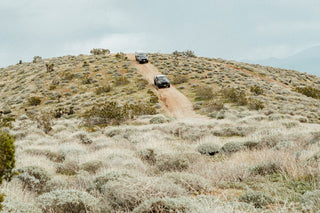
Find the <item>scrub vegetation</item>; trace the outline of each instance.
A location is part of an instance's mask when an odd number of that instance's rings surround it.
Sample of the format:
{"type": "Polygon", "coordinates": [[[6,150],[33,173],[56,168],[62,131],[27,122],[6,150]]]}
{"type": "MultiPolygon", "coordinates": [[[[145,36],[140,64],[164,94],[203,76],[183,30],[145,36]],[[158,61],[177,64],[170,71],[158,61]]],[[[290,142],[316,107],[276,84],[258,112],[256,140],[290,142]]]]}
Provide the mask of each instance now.
{"type": "Polygon", "coordinates": [[[294,71],[224,60],[198,57],[191,51],[177,52],[173,54],[149,54],[150,62],[171,79],[180,91],[191,100],[199,117],[179,119],[165,115],[161,94],[174,88],[158,90],[146,81],[124,53],[114,54],[97,52],[92,55],[67,56],[48,59],[36,58],[34,62],[15,65],[0,69],[0,125],[1,129],[0,136],[0,199],[3,212],[129,212],[319,212],[320,162],[320,113],[319,100],[296,89],[313,85],[312,95],[319,89],[320,78],[294,71]],[[54,70],[47,73],[46,64],[54,64],[54,70]]]}

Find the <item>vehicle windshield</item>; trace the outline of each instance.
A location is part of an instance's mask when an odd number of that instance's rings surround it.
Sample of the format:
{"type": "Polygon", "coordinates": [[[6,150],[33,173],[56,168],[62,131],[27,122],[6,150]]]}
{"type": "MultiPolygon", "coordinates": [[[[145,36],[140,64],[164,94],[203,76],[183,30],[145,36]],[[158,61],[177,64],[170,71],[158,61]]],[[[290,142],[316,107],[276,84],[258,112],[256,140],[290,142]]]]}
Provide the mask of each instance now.
{"type": "Polygon", "coordinates": [[[168,80],[166,76],[158,76],[158,79],[163,80],[168,80]]]}
{"type": "Polygon", "coordinates": [[[146,54],[144,53],[137,53],[137,56],[142,57],[146,57],[146,54]]]}

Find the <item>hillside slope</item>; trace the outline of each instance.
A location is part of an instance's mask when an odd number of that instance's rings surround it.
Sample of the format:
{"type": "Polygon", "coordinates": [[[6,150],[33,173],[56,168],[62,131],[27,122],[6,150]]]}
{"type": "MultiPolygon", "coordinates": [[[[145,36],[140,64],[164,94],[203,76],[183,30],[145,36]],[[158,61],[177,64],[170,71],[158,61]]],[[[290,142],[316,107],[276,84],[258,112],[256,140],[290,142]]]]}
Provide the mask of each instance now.
{"type": "Polygon", "coordinates": [[[67,56],[10,66],[0,70],[0,110],[4,111],[0,116],[0,130],[15,136],[15,175],[10,182],[4,181],[0,187],[0,194],[5,193],[2,213],[24,211],[30,213],[53,212],[218,212],[315,212],[320,209],[320,147],[319,100],[295,92],[294,88],[309,86],[319,89],[319,78],[301,73],[219,59],[199,58],[159,54],[150,54],[150,64],[138,65],[131,55],[117,54],[92,56],[67,56]],[[152,83],[152,76],[159,73],[167,74],[174,86],[169,89],[156,89],[152,83]],[[86,110],[92,113],[94,122],[98,118],[107,118],[100,124],[84,125],[86,110]],[[57,109],[70,109],[72,106],[75,114],[65,114],[54,118],[49,115],[57,109]],[[132,114],[131,103],[140,110],[153,109],[141,114],[132,114]],[[46,64],[54,64],[54,70],[46,71],[46,64]],[[257,109],[252,108],[253,102],[265,107],[257,109]],[[154,115],[154,109],[169,116],[154,115]],[[103,110],[93,111],[102,104],[103,110]],[[108,115],[116,116],[110,122],[108,115]],[[163,97],[167,98],[177,102],[166,101],[163,97]]]}
{"type": "MultiPolygon", "coordinates": [[[[275,115],[282,117],[292,117],[308,122],[318,123],[320,118],[319,106],[319,100],[295,92],[295,88],[309,86],[320,89],[320,77],[295,71],[255,65],[220,59],[187,57],[164,54],[150,54],[150,64],[138,65],[134,60],[125,58],[124,54],[112,55],[92,55],[66,56],[41,60],[35,63],[26,63],[15,65],[0,69],[0,110],[17,114],[23,113],[26,108],[32,111],[67,109],[73,107],[77,116],[93,106],[110,101],[116,101],[120,103],[134,103],[139,102],[148,103],[156,94],[160,100],[159,104],[155,102],[154,107],[159,108],[164,106],[170,116],[184,117],[190,114],[191,118],[195,116],[190,104],[191,100],[198,113],[213,117],[222,110],[209,110],[212,103],[197,96],[197,90],[205,85],[217,95],[209,98],[214,101],[221,99],[220,90],[226,88],[234,88],[244,94],[248,100],[260,103],[265,107],[259,111],[264,114],[275,115]],[[188,102],[175,88],[155,91],[151,84],[154,74],[158,73],[154,66],[158,68],[159,72],[168,76],[174,86],[190,100],[188,102]],[[31,97],[38,97],[41,101],[40,105],[34,106],[28,102],[31,97]],[[260,87],[264,93],[258,95],[250,91],[251,87],[260,87]],[[46,64],[54,64],[54,71],[47,73],[46,64]],[[107,86],[111,86],[111,91],[105,91],[107,86]],[[177,109],[173,108],[178,105],[177,109]]],[[[225,103],[222,113],[228,117],[243,117],[252,114],[248,107],[230,103],[225,103]]]]}
{"type": "MultiPolygon", "coordinates": [[[[218,92],[226,88],[235,88],[236,90],[245,94],[248,99],[256,100],[262,103],[264,107],[260,112],[264,114],[269,114],[293,117],[298,117],[309,122],[314,122],[318,123],[320,118],[320,103],[319,99],[311,98],[296,92],[294,88],[310,86],[316,89],[320,90],[320,77],[295,71],[238,62],[220,59],[204,58],[197,58],[159,54],[152,54],[150,60],[159,70],[162,73],[168,75],[170,79],[173,79],[173,83],[177,82],[176,85],[178,89],[188,97],[193,102],[199,113],[208,114],[207,100],[201,100],[201,93],[197,95],[196,91],[200,87],[208,87],[212,89],[214,93],[218,95],[213,97],[214,101],[220,99],[218,92]],[[255,94],[255,92],[250,91],[252,87],[263,89],[263,94],[255,94]],[[180,80],[185,77],[185,81],[180,80]]],[[[245,108],[233,105],[226,106],[225,113],[230,115],[242,117],[251,113],[245,108]]]]}

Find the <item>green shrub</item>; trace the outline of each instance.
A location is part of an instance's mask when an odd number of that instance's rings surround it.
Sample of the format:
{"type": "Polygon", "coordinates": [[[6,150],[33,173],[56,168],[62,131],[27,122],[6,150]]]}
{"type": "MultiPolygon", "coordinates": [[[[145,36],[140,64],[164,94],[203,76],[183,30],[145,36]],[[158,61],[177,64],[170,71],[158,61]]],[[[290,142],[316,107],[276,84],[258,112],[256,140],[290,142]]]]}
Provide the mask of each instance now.
{"type": "Polygon", "coordinates": [[[49,90],[54,90],[58,87],[57,86],[52,84],[49,86],[49,90]]]}
{"type": "Polygon", "coordinates": [[[15,164],[15,147],[14,145],[15,137],[14,137],[7,133],[2,131],[0,131],[0,186],[2,183],[3,179],[8,181],[12,179],[13,174],[12,169],[14,168],[15,164]]]}
{"type": "Polygon", "coordinates": [[[252,191],[253,192],[249,192],[241,196],[239,199],[240,202],[245,202],[253,205],[257,208],[261,208],[266,205],[271,204],[272,204],[275,202],[273,198],[268,195],[267,195],[262,192],[258,192],[252,191]]]}
{"type": "MultiPolygon", "coordinates": [[[[5,132],[0,131],[0,186],[1,186],[3,179],[9,182],[14,174],[12,171],[15,165],[15,148],[14,144],[15,138],[9,134],[5,132]]],[[[4,194],[0,194],[0,211],[2,208],[2,203],[4,199],[4,194]]]]}
{"type": "Polygon", "coordinates": [[[262,88],[258,86],[253,86],[251,87],[250,88],[250,92],[251,92],[256,95],[260,95],[264,94],[264,92],[263,88],[262,88]]]}
{"type": "Polygon", "coordinates": [[[53,114],[50,112],[40,112],[40,113],[32,115],[30,118],[37,123],[37,128],[41,129],[42,130],[47,134],[48,133],[52,130],[52,126],[54,123],[53,118],[54,120],[53,114]]]}
{"type": "Polygon", "coordinates": [[[111,91],[112,87],[109,85],[105,85],[103,86],[99,86],[101,87],[96,88],[95,93],[98,95],[105,93],[107,93],[111,91]]]}
{"type": "Polygon", "coordinates": [[[0,196],[0,212],[3,208],[2,202],[4,201],[4,198],[5,194],[1,193],[0,196]]]}
{"type": "Polygon", "coordinates": [[[127,120],[139,115],[150,114],[155,114],[156,110],[149,104],[144,103],[130,104],[119,105],[118,103],[114,102],[108,102],[110,103],[101,104],[93,107],[89,110],[86,111],[83,115],[85,125],[89,126],[98,125],[118,125],[127,120]]]}
{"type": "Polygon", "coordinates": [[[89,144],[93,143],[92,138],[91,140],[85,132],[79,132],[81,133],[77,134],[77,136],[80,140],[82,144],[89,144]]]}
{"type": "Polygon", "coordinates": [[[47,62],[46,66],[47,72],[53,72],[54,70],[54,64],[48,64],[47,62]]]}
{"type": "Polygon", "coordinates": [[[196,57],[196,56],[192,50],[188,50],[181,52],[180,52],[176,50],[175,52],[174,50],[173,54],[172,52],[173,56],[177,57],[181,56],[190,57],[196,57]]]}
{"type": "Polygon", "coordinates": [[[75,76],[73,73],[69,72],[63,72],[61,77],[62,79],[63,80],[68,81],[72,80],[75,76]]]}
{"type": "Polygon", "coordinates": [[[0,114],[0,128],[5,127],[11,128],[13,127],[12,122],[13,122],[16,120],[12,117],[6,116],[2,115],[2,117],[0,114]]]}
{"type": "Polygon", "coordinates": [[[254,150],[252,149],[258,148],[259,144],[258,142],[254,141],[247,141],[243,143],[244,147],[245,147],[250,150],[254,150]]]}
{"type": "Polygon", "coordinates": [[[224,103],[222,101],[218,100],[211,100],[207,102],[205,102],[203,107],[205,108],[206,112],[211,113],[209,112],[219,111],[223,109],[224,109],[224,103]]]}
{"type": "Polygon", "coordinates": [[[123,75],[115,79],[114,85],[117,86],[121,86],[129,84],[130,82],[126,76],[123,75]]]}
{"type": "Polygon", "coordinates": [[[154,149],[142,149],[137,152],[138,157],[142,160],[145,161],[151,165],[154,165],[156,161],[156,154],[154,149]]]}
{"type": "Polygon", "coordinates": [[[222,89],[220,92],[226,101],[229,102],[234,103],[238,105],[243,106],[248,104],[248,101],[244,92],[239,90],[239,88],[224,88],[226,89],[222,89]]]}
{"type": "Polygon", "coordinates": [[[172,83],[175,84],[180,84],[188,82],[188,77],[183,75],[177,75],[173,78],[172,83]]]}
{"type": "Polygon", "coordinates": [[[161,115],[154,117],[151,119],[150,120],[150,124],[158,124],[165,123],[169,122],[169,119],[161,115]]]}
{"type": "Polygon", "coordinates": [[[220,149],[220,146],[214,143],[206,143],[198,145],[197,149],[199,153],[207,155],[214,155],[218,153],[219,153],[220,149]]]}
{"type": "Polygon", "coordinates": [[[136,82],[136,88],[137,86],[138,90],[142,90],[145,89],[148,84],[148,81],[144,79],[138,79],[136,82]]]}
{"type": "Polygon", "coordinates": [[[187,50],[183,52],[186,57],[195,57],[197,56],[193,53],[195,52],[191,50],[187,50]]]}
{"type": "Polygon", "coordinates": [[[82,83],[85,84],[92,84],[94,79],[93,78],[92,76],[86,75],[85,75],[82,80],[82,83]]]}
{"type": "Polygon", "coordinates": [[[133,210],[133,213],[152,213],[161,212],[165,213],[170,212],[175,213],[192,212],[193,208],[191,203],[192,203],[190,199],[186,197],[173,198],[167,197],[159,198],[161,197],[155,197],[157,198],[153,198],[146,200],[133,210]]]}
{"type": "Polygon", "coordinates": [[[125,53],[121,52],[117,53],[116,53],[115,57],[118,59],[125,60],[127,59],[127,57],[125,53]]]}
{"type": "Polygon", "coordinates": [[[79,171],[80,168],[77,162],[75,161],[69,160],[69,161],[62,163],[60,163],[56,164],[56,172],[60,174],[72,176],[72,175],[76,175],[79,171]]]}
{"type": "Polygon", "coordinates": [[[86,61],[84,61],[82,67],[89,67],[89,63],[86,61]]]}
{"type": "Polygon", "coordinates": [[[185,170],[189,168],[190,164],[189,160],[184,155],[176,153],[168,153],[164,154],[161,154],[156,156],[156,161],[155,165],[158,170],[161,171],[181,171],[185,170]]]}
{"type": "Polygon", "coordinates": [[[311,97],[315,99],[320,99],[320,90],[312,87],[310,86],[306,86],[308,87],[296,87],[294,90],[297,92],[309,97],[311,97]]]}
{"type": "Polygon", "coordinates": [[[41,104],[41,100],[40,97],[30,97],[28,100],[28,105],[32,106],[36,106],[41,104]]]}
{"type": "Polygon", "coordinates": [[[56,191],[49,192],[42,195],[37,198],[40,207],[44,213],[49,213],[53,212],[58,213],[63,213],[68,212],[68,213],[91,212],[96,212],[97,210],[96,208],[98,201],[97,199],[86,192],[74,190],[54,190],[56,191]]]}
{"type": "Polygon", "coordinates": [[[129,115],[126,107],[119,106],[116,102],[111,102],[99,106],[95,106],[90,110],[86,111],[84,115],[85,123],[90,126],[94,125],[107,124],[119,124],[124,121],[128,119],[129,115]]]}
{"type": "Polygon", "coordinates": [[[203,100],[208,100],[212,98],[214,94],[213,93],[212,88],[210,86],[202,85],[200,86],[195,89],[196,99],[203,100]]]}
{"type": "MultiPolygon", "coordinates": [[[[245,127],[240,125],[233,125],[235,126],[231,126],[223,127],[218,129],[214,129],[212,133],[214,134],[212,135],[223,137],[227,137],[238,136],[243,137],[253,132],[254,130],[254,128],[252,127],[245,127]]],[[[219,112],[224,112],[223,110],[219,112]]]]}
{"type": "Polygon", "coordinates": [[[250,98],[248,101],[248,108],[252,110],[261,110],[265,107],[263,102],[259,100],[250,98]]]}
{"type": "Polygon", "coordinates": [[[259,164],[255,166],[250,169],[252,173],[252,174],[257,175],[270,175],[276,173],[281,172],[281,168],[280,167],[277,163],[272,162],[269,162],[265,163],[259,164]]]}
{"type": "Polygon", "coordinates": [[[51,178],[46,170],[40,167],[32,166],[27,166],[29,167],[24,167],[17,170],[18,173],[17,178],[23,182],[24,187],[30,190],[38,193],[42,193],[47,183],[51,178]]]}
{"type": "Polygon", "coordinates": [[[119,179],[126,178],[132,178],[132,177],[127,171],[123,171],[119,170],[121,171],[113,171],[109,172],[104,175],[97,176],[94,180],[92,185],[90,186],[89,186],[88,190],[90,191],[93,189],[95,189],[99,191],[100,192],[102,192],[104,185],[108,183],[110,181],[118,181],[119,179]]]}
{"type": "Polygon", "coordinates": [[[42,61],[42,57],[38,56],[34,56],[33,59],[33,63],[37,63],[41,61],[42,61]]]}
{"type": "Polygon", "coordinates": [[[158,97],[153,91],[149,89],[147,92],[150,96],[150,103],[158,103],[159,102],[159,98],[158,97]]]}
{"type": "Polygon", "coordinates": [[[320,179],[317,175],[309,174],[305,174],[305,176],[299,177],[299,178],[295,180],[291,180],[289,179],[286,183],[286,187],[298,193],[303,194],[309,191],[315,190],[319,188],[320,186],[320,179]]]}
{"type": "Polygon", "coordinates": [[[91,50],[90,53],[94,55],[101,55],[110,54],[110,50],[108,49],[99,48],[95,48],[91,50]]]}
{"type": "Polygon", "coordinates": [[[239,151],[243,149],[244,148],[242,143],[238,142],[227,142],[227,143],[223,145],[221,149],[223,151],[221,152],[228,153],[234,153],[239,151]]]}
{"type": "Polygon", "coordinates": [[[98,169],[99,170],[103,165],[103,162],[98,160],[92,160],[94,161],[89,161],[84,163],[80,165],[80,169],[83,170],[84,170],[90,173],[96,173],[98,169]]]}

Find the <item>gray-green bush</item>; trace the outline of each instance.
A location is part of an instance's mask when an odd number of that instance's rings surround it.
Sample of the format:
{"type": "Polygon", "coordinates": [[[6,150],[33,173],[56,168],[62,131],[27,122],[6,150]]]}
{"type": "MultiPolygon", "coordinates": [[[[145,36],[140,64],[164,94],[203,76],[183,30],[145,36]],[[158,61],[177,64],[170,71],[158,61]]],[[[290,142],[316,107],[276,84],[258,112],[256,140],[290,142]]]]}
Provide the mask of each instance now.
{"type": "Polygon", "coordinates": [[[134,178],[127,171],[123,170],[124,171],[112,171],[105,174],[104,175],[100,175],[95,178],[93,182],[93,185],[90,185],[88,189],[90,191],[93,189],[95,189],[99,191],[100,192],[102,192],[104,185],[108,183],[110,181],[116,181],[123,178],[134,178]]]}
{"type": "Polygon", "coordinates": [[[99,160],[91,160],[93,161],[89,161],[81,164],[80,166],[80,170],[84,170],[90,173],[95,173],[103,166],[103,162],[99,160]]]}
{"type": "Polygon", "coordinates": [[[302,195],[300,201],[302,205],[302,210],[303,208],[304,212],[317,212],[320,208],[320,190],[315,190],[313,191],[308,191],[302,195]]]}
{"type": "Polygon", "coordinates": [[[44,213],[49,213],[53,212],[58,213],[63,213],[67,212],[71,213],[88,212],[96,212],[97,210],[96,208],[98,201],[97,199],[86,192],[74,190],[58,190],[49,192],[42,195],[37,198],[40,207],[44,213]]]}
{"type": "Polygon", "coordinates": [[[227,143],[223,145],[221,149],[223,151],[221,152],[228,153],[234,153],[239,151],[243,149],[244,147],[242,143],[238,142],[227,142],[227,143]]]}
{"type": "Polygon", "coordinates": [[[164,212],[162,213],[169,212],[175,213],[182,212],[188,212],[193,210],[192,202],[189,198],[185,197],[174,198],[166,197],[160,198],[162,197],[155,197],[157,198],[153,198],[146,200],[133,210],[133,213],[147,213],[164,212]]]}
{"type": "Polygon", "coordinates": [[[261,208],[269,204],[273,204],[275,201],[271,196],[264,194],[266,193],[260,192],[252,191],[242,195],[239,199],[240,202],[245,202],[253,205],[257,208],[261,208]]]}
{"type": "Polygon", "coordinates": [[[158,170],[161,171],[182,171],[187,169],[190,165],[189,159],[184,156],[184,155],[176,153],[164,153],[166,154],[161,154],[156,156],[156,161],[155,165],[158,170]]]}
{"type": "Polygon", "coordinates": [[[220,149],[220,146],[214,143],[205,143],[198,145],[197,149],[199,153],[206,155],[213,155],[219,153],[220,149]]]}
{"type": "Polygon", "coordinates": [[[115,210],[122,211],[131,211],[138,206],[144,201],[151,198],[158,197],[164,197],[166,196],[171,197],[175,197],[180,196],[186,194],[186,191],[182,188],[175,184],[171,181],[167,179],[161,178],[137,177],[132,178],[122,178],[115,181],[109,181],[104,187],[102,191],[105,197],[105,202],[112,206],[115,210]]]}
{"type": "Polygon", "coordinates": [[[149,149],[144,149],[140,150],[137,152],[137,156],[142,160],[150,164],[151,165],[155,164],[156,160],[156,156],[157,154],[154,149],[148,148],[149,149]]]}
{"type": "Polygon", "coordinates": [[[18,171],[19,175],[17,175],[17,178],[23,182],[24,187],[30,190],[38,193],[42,193],[47,183],[51,178],[49,174],[44,168],[33,166],[27,166],[29,167],[25,167],[17,169],[17,173],[18,171]]]}
{"type": "Polygon", "coordinates": [[[268,175],[276,173],[281,172],[281,168],[277,163],[273,162],[267,162],[265,163],[259,164],[255,166],[250,169],[252,173],[252,174],[257,175],[268,175]]]}
{"type": "Polygon", "coordinates": [[[19,201],[10,200],[6,200],[3,204],[3,208],[1,212],[4,213],[42,213],[42,210],[33,204],[23,202],[19,201]]]}
{"type": "Polygon", "coordinates": [[[207,192],[207,191],[209,188],[209,181],[204,178],[203,177],[196,174],[192,174],[183,172],[172,172],[164,175],[164,178],[167,178],[171,180],[176,184],[179,185],[187,190],[188,192],[193,193],[202,193],[207,192]]]}

